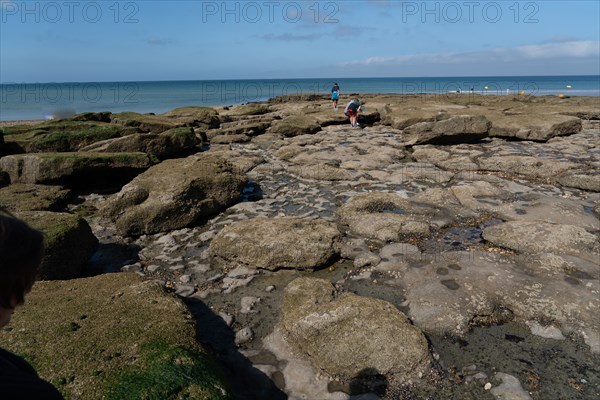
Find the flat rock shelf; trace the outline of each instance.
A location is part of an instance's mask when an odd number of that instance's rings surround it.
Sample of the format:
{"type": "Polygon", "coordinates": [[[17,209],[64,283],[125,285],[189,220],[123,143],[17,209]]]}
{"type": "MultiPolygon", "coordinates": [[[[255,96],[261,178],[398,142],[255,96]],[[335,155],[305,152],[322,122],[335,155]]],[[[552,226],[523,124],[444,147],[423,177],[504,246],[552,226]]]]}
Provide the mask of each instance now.
{"type": "MultiPolygon", "coordinates": [[[[3,127],[0,149],[0,205],[27,219],[34,213],[70,213],[85,221],[98,241],[95,253],[63,273],[53,264],[54,276],[74,278],[120,272],[137,273],[142,281],[154,281],[184,302],[195,324],[197,342],[219,365],[230,393],[221,393],[235,399],[375,400],[380,399],[590,399],[600,397],[600,116],[597,98],[457,95],[366,95],[360,98],[370,112],[360,117],[361,128],[353,128],[324,96],[291,96],[231,107],[185,107],[160,115],[88,113],[66,120],[3,127]]],[[[93,398],[89,391],[99,383],[87,376],[85,386],[76,380],[61,382],[59,388],[64,394],[93,398]]]]}

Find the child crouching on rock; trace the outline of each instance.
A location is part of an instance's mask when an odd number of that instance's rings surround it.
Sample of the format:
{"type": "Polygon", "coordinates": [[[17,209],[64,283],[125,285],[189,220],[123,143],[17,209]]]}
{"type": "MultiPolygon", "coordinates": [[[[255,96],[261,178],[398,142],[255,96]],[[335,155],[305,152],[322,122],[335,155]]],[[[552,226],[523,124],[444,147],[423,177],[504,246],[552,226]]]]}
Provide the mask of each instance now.
{"type": "MultiPolygon", "coordinates": [[[[9,322],[16,306],[23,304],[25,295],[31,290],[42,259],[44,236],[38,231],[33,229],[23,222],[0,208],[0,329],[4,328],[9,322]]],[[[0,398],[8,400],[30,399],[43,400],[63,400],[62,396],[52,385],[38,377],[34,368],[21,358],[7,351],[0,348],[0,398]]]]}
{"type": "Polygon", "coordinates": [[[350,122],[352,127],[359,127],[358,120],[358,113],[362,111],[361,103],[358,98],[355,98],[355,99],[349,102],[346,106],[344,111],[346,116],[350,117],[350,122]]]}

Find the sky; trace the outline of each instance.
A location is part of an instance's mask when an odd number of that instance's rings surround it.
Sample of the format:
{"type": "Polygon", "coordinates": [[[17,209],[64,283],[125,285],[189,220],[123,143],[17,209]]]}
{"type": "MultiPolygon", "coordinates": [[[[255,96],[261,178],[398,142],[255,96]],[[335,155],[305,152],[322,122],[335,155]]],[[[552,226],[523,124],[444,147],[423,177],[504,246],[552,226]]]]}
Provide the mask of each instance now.
{"type": "Polygon", "coordinates": [[[600,1],[566,1],[405,1],[383,0],[305,1],[154,1],[75,1],[0,1],[0,83],[188,80],[353,77],[517,76],[530,75],[600,75],[600,1]]]}

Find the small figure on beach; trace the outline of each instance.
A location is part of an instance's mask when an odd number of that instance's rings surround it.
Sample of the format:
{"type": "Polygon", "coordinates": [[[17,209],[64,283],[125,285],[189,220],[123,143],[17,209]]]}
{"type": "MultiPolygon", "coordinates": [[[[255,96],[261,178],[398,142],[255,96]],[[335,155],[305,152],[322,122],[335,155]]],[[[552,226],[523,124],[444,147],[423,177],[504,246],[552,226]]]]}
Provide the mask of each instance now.
{"type": "MultiPolygon", "coordinates": [[[[15,308],[24,303],[24,297],[32,288],[43,255],[44,239],[43,235],[9,213],[0,209],[0,329],[4,328],[10,321],[15,308]]],[[[34,368],[22,358],[0,348],[0,391],[2,399],[30,399],[63,400],[61,394],[50,384],[40,378],[34,368]]]]}
{"type": "Polygon", "coordinates": [[[354,98],[356,99],[350,101],[346,106],[344,111],[345,115],[349,117],[350,118],[350,122],[352,127],[361,127],[358,123],[358,113],[362,111],[361,103],[358,98],[354,98]]]}
{"type": "Polygon", "coordinates": [[[340,93],[340,88],[338,84],[339,83],[334,83],[334,85],[331,90],[332,105],[335,112],[336,110],[337,112],[337,107],[339,99],[340,93]]]}

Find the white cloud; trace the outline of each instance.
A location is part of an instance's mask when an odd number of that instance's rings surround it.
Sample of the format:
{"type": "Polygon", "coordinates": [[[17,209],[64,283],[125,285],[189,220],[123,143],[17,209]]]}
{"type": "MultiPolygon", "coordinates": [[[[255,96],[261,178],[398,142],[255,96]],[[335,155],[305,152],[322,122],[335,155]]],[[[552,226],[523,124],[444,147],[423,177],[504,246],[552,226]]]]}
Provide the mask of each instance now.
{"type": "Polygon", "coordinates": [[[372,57],[365,59],[339,63],[340,67],[359,66],[387,66],[413,64],[424,64],[437,63],[456,64],[473,63],[485,61],[510,62],[518,62],[524,60],[539,60],[585,58],[600,58],[600,41],[567,41],[542,44],[520,46],[512,48],[497,48],[483,51],[422,54],[418,54],[389,57],[372,57]]]}

